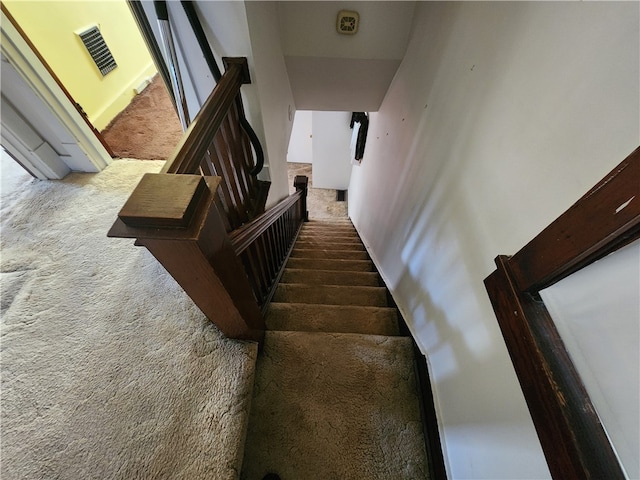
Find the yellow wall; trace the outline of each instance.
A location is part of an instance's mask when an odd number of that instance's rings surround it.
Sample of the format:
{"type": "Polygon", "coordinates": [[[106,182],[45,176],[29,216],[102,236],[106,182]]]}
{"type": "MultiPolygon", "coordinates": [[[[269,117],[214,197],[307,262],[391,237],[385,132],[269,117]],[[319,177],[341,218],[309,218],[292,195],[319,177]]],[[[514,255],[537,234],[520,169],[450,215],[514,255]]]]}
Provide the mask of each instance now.
{"type": "Polygon", "coordinates": [[[96,128],[101,130],[121,111],[126,107],[135,95],[134,88],[156,74],[156,69],[125,0],[89,1],[47,1],[5,0],[4,4],[73,97],[82,107],[96,128]],[[76,32],[81,32],[93,25],[98,26],[118,66],[103,78],[76,32]]]}

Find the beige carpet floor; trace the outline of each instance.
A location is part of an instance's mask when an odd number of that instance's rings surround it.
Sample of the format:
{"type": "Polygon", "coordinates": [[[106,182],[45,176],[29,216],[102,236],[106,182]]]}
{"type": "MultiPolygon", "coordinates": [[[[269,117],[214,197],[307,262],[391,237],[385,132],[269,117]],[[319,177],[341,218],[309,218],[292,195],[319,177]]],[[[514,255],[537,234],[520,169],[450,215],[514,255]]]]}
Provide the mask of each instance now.
{"type": "Polygon", "coordinates": [[[118,160],[100,174],[72,174],[62,181],[41,182],[25,174],[3,184],[1,201],[0,274],[2,304],[0,330],[1,401],[0,476],[3,480],[60,479],[237,479],[240,468],[257,351],[256,344],[227,340],[204,316],[151,255],[128,240],[106,238],[106,232],[143,172],[160,170],[161,162],[118,160]]]}
{"type": "MultiPolygon", "coordinates": [[[[73,174],[60,182],[40,182],[24,174],[11,179],[11,188],[2,189],[0,200],[0,385],[0,479],[236,479],[244,467],[248,478],[261,478],[264,463],[242,464],[257,354],[256,345],[225,339],[146,250],[134,246],[130,240],[108,239],[105,235],[124,202],[144,172],[160,170],[161,162],[117,160],[101,174],[73,174]]],[[[370,327],[362,327],[364,335],[302,332],[269,332],[261,369],[267,374],[257,381],[254,413],[278,406],[280,413],[268,413],[287,427],[276,437],[267,427],[257,455],[265,461],[279,459],[284,479],[317,478],[423,478],[424,465],[414,439],[419,436],[419,414],[416,409],[410,349],[405,338],[366,335],[370,327]],[[294,392],[312,391],[319,387],[325,392],[303,406],[294,392]],[[342,398],[343,417],[336,417],[328,399],[342,398]],[[324,440],[323,455],[309,455],[320,443],[324,440]],[[275,405],[274,394],[284,394],[289,400],[275,405]],[[293,363],[303,368],[294,372],[285,367],[293,363]],[[306,442],[298,441],[296,430],[305,436],[306,442]],[[382,445],[378,440],[380,433],[387,440],[382,445]],[[336,364],[334,351],[342,352],[336,364]]],[[[310,217],[346,219],[346,202],[336,202],[334,190],[309,190],[310,217]]],[[[385,314],[370,324],[394,337],[397,333],[385,314]]],[[[297,169],[294,164],[289,174],[311,174],[308,164],[297,169]]]]}
{"type": "Polygon", "coordinates": [[[428,477],[413,366],[411,342],[408,338],[367,335],[279,331],[268,333],[258,364],[254,397],[242,478],[249,480],[259,480],[268,472],[277,472],[282,479],[328,480],[357,479],[424,479],[428,477]]]}

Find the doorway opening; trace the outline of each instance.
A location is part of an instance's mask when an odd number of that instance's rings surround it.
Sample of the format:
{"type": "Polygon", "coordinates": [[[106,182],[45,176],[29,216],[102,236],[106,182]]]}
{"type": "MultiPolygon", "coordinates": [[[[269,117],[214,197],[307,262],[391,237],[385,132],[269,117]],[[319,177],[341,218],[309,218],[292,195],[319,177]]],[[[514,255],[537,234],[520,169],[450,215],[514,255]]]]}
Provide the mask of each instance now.
{"type": "Polygon", "coordinates": [[[309,177],[309,195],[314,201],[309,203],[310,216],[314,218],[323,218],[348,217],[348,191],[352,168],[360,163],[354,161],[354,151],[358,130],[351,121],[354,112],[334,111],[314,111],[296,110],[287,157],[290,189],[292,189],[293,179],[297,174],[309,177]],[[320,206],[321,209],[312,211],[313,206],[320,206]]]}
{"type": "Polygon", "coordinates": [[[24,2],[17,0],[2,2],[28,42],[72,100],[112,157],[160,160],[169,158],[183,134],[173,103],[143,39],[129,6],[125,0],[80,3],[59,1],[43,2],[24,2]],[[98,67],[88,48],[82,41],[80,34],[93,26],[98,30],[118,66],[103,74],[98,67]]]}

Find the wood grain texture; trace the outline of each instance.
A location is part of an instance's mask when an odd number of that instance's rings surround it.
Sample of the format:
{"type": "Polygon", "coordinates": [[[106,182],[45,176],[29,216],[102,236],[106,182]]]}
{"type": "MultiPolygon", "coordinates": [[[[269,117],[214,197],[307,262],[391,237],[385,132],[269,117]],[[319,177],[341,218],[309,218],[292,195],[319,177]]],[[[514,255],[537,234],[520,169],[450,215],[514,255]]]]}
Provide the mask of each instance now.
{"type": "MultiPolygon", "coordinates": [[[[243,295],[237,296],[242,290],[243,285],[237,281],[238,266],[225,255],[223,247],[213,258],[207,256],[201,245],[194,241],[146,239],[141,242],[154,256],[180,285],[203,313],[211,321],[229,338],[255,341],[260,343],[264,335],[264,328],[260,311],[250,297],[251,293],[249,286],[243,295]],[[236,275],[229,276],[230,271],[236,275]]],[[[234,256],[231,260],[238,260],[234,256]]]]}
{"type": "Polygon", "coordinates": [[[276,220],[294,205],[298,203],[302,196],[300,192],[296,192],[285,199],[275,206],[271,208],[266,212],[240,228],[233,231],[230,235],[231,241],[237,254],[240,255],[256,238],[260,236],[270,228],[276,220]]]}
{"type": "Polygon", "coordinates": [[[161,173],[185,173],[192,174],[197,173],[201,162],[210,146],[212,139],[227,115],[229,110],[240,90],[242,65],[233,63],[225,73],[191,124],[173,156],[166,163],[161,173]]]}
{"type": "Polygon", "coordinates": [[[226,217],[227,231],[231,231],[243,225],[256,216],[263,212],[270,183],[258,181],[251,173],[254,168],[253,152],[247,134],[242,126],[244,115],[240,99],[240,88],[243,72],[246,67],[246,58],[230,59],[227,70],[194,121],[190,126],[182,142],[177,148],[174,157],[170,158],[162,171],[167,173],[194,174],[201,170],[206,175],[220,176],[222,180],[219,188],[220,204],[226,217]]]}
{"type": "Polygon", "coordinates": [[[207,188],[204,178],[198,175],[176,175],[147,173],[142,178],[134,191],[118,214],[119,218],[128,225],[136,227],[145,227],[149,226],[183,228],[187,227],[191,220],[198,204],[207,188]]]}
{"type": "Polygon", "coordinates": [[[523,291],[539,291],[637,237],[640,230],[640,146],[592,189],[509,260],[510,265],[519,289],[523,291]]]}
{"type": "MultiPolygon", "coordinates": [[[[181,286],[202,312],[228,337],[261,342],[264,335],[264,321],[251,285],[240,260],[236,255],[227,234],[223,217],[217,209],[215,199],[220,182],[220,177],[197,177],[199,185],[205,184],[205,188],[187,225],[182,228],[172,226],[142,225],[131,225],[118,218],[108,235],[136,239],[138,244],[146,247],[181,286]]],[[[160,175],[159,177],[170,177],[172,182],[181,183],[182,179],[189,180],[187,175],[160,175]]],[[[190,203],[184,191],[182,203],[190,203]]],[[[148,203],[148,197],[137,205],[148,203]]],[[[192,188],[193,195],[197,195],[197,189],[192,188]]]]}
{"type": "Polygon", "coordinates": [[[499,268],[484,281],[541,443],[552,477],[559,479],[605,478],[610,479],[624,478],[620,465],[581,380],[571,361],[562,341],[544,304],[525,292],[519,291],[509,269],[507,257],[499,257],[495,260],[499,268]]]}
{"type": "Polygon", "coordinates": [[[539,291],[640,237],[640,148],[638,148],[583,197],[512,257],[500,256],[496,259],[497,270],[485,279],[485,285],[495,312],[553,477],[559,479],[623,479],[625,475],[580,377],[540,296],[539,291]]]}
{"type": "Polygon", "coordinates": [[[290,255],[304,219],[301,212],[303,211],[302,202],[306,195],[306,176],[299,180],[300,189],[248,223],[230,233],[229,238],[236,255],[240,257],[247,273],[256,299],[264,314],[273,296],[278,283],[284,271],[284,267],[290,255]]]}

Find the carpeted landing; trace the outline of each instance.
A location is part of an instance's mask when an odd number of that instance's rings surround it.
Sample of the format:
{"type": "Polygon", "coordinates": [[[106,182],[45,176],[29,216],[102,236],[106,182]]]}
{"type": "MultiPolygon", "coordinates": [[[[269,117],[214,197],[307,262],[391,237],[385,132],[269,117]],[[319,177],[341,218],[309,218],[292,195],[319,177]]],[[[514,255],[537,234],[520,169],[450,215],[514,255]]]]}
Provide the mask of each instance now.
{"type": "Polygon", "coordinates": [[[239,477],[257,352],[256,344],[226,339],[205,317],[149,252],[127,240],[106,238],[106,233],[143,173],[159,171],[163,162],[118,160],[100,174],[73,174],[61,181],[37,181],[24,172],[14,180],[13,189],[3,189],[0,201],[1,227],[0,286],[3,294],[0,315],[1,395],[1,451],[0,476],[3,480],[152,479],[234,480],[239,477]]]}
{"type": "Polygon", "coordinates": [[[267,331],[264,347],[258,358],[241,479],[260,480],[268,473],[277,473],[283,480],[312,479],[423,479],[429,477],[413,363],[412,340],[399,335],[396,310],[388,306],[387,291],[366,252],[352,224],[347,220],[310,221],[303,227],[267,316],[267,331]]]}
{"type": "Polygon", "coordinates": [[[267,319],[270,330],[256,366],[257,345],[224,338],[149,253],[128,240],[106,238],[106,232],[142,174],[160,170],[162,163],[118,160],[100,174],[73,174],[58,182],[40,182],[22,173],[11,188],[1,190],[0,285],[2,289],[0,321],[2,456],[0,479],[238,479],[261,479],[268,472],[278,473],[283,480],[322,479],[426,478],[427,473],[410,340],[398,335],[397,313],[386,305],[386,292],[350,222],[309,222],[300,236],[267,319]]]}

